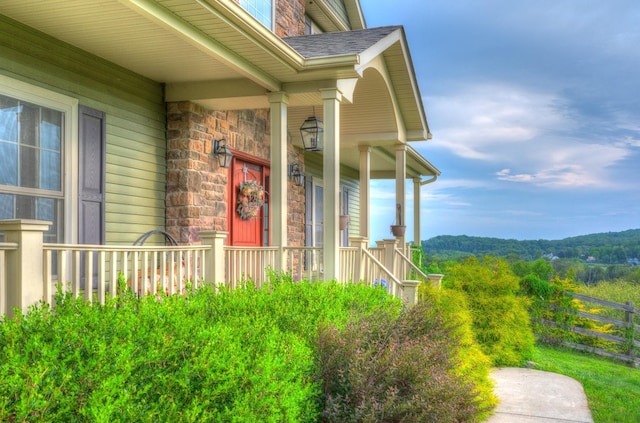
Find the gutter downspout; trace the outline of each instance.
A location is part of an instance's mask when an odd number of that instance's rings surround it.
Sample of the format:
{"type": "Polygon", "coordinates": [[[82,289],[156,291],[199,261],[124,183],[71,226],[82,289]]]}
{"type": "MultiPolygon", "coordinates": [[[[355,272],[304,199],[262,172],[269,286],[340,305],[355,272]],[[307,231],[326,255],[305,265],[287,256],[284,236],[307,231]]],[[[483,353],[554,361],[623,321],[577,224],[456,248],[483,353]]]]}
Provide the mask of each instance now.
{"type": "Polygon", "coordinates": [[[418,178],[414,178],[414,234],[413,238],[414,246],[421,246],[420,234],[421,230],[420,211],[421,206],[420,201],[420,187],[434,182],[438,179],[438,175],[434,174],[432,178],[423,181],[418,178]]]}

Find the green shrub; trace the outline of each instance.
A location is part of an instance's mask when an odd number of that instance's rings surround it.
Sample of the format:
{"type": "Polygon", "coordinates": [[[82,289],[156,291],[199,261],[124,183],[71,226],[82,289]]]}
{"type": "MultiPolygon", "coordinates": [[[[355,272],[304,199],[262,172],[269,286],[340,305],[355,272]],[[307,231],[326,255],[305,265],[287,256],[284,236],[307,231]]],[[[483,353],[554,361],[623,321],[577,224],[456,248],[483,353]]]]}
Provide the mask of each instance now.
{"type": "Polygon", "coordinates": [[[53,312],[46,307],[31,310],[27,317],[4,322],[0,343],[6,346],[2,351],[2,380],[11,382],[0,387],[0,420],[95,421],[300,421],[312,419],[316,412],[313,351],[305,341],[293,333],[281,330],[259,311],[251,315],[236,314],[235,318],[221,320],[214,315],[220,299],[211,289],[202,289],[190,295],[155,298],[112,300],[104,306],[91,306],[81,300],[68,297],[58,299],[58,305],[53,312]]]}
{"type": "Polygon", "coordinates": [[[0,322],[0,421],[230,421],[304,422],[317,420],[319,388],[317,380],[316,340],[320,320],[344,325],[347,320],[374,313],[379,309],[400,310],[400,303],[383,290],[357,285],[291,283],[280,275],[274,276],[268,289],[256,289],[250,285],[234,291],[205,287],[181,296],[137,297],[127,292],[101,306],[60,294],[56,297],[57,307],[52,310],[46,305],[31,308],[28,314],[0,322]]]}
{"type": "Polygon", "coordinates": [[[486,257],[481,261],[473,257],[448,268],[443,287],[464,293],[473,317],[473,332],[484,353],[491,358],[493,365],[498,366],[520,365],[531,357],[535,343],[528,312],[528,299],[519,295],[519,279],[510,269],[508,263],[502,259],[494,257],[486,257]]]}
{"type": "MultiPolygon", "coordinates": [[[[27,314],[0,323],[0,421],[103,422],[176,422],[313,422],[335,416],[336,403],[322,388],[336,380],[332,368],[345,363],[353,368],[354,361],[337,361],[326,367],[331,342],[343,345],[359,359],[363,375],[388,369],[388,377],[367,387],[391,397],[376,396],[396,415],[404,415],[407,421],[471,421],[487,407],[474,380],[461,371],[457,345],[463,341],[454,324],[447,323],[434,300],[408,311],[383,289],[357,284],[319,283],[294,283],[285,275],[273,274],[270,283],[260,290],[249,284],[233,291],[205,286],[182,295],[137,298],[129,290],[99,306],[58,293],[54,310],[45,305],[31,308],[27,314]],[[411,392],[419,394],[415,399],[408,396],[411,392]],[[360,344],[362,351],[350,348],[360,344]],[[414,416],[433,416],[426,420],[414,416]]],[[[354,391],[351,381],[343,380],[345,384],[331,385],[340,392],[354,391]]]]}
{"type": "Polygon", "coordinates": [[[406,309],[398,316],[385,312],[358,320],[352,320],[342,329],[327,324],[321,328],[319,336],[319,354],[324,408],[322,414],[323,422],[421,422],[474,421],[480,410],[473,384],[458,376],[455,370],[456,361],[453,356],[459,342],[455,332],[444,321],[431,301],[421,301],[416,306],[406,309]]]}
{"type": "Polygon", "coordinates": [[[497,399],[493,393],[494,385],[493,381],[490,377],[491,366],[492,362],[476,341],[473,332],[473,320],[471,311],[468,306],[464,293],[448,289],[435,289],[427,284],[421,284],[420,289],[420,295],[421,301],[430,301],[436,315],[441,316],[447,327],[458,341],[453,349],[454,373],[464,381],[474,386],[473,391],[476,396],[476,403],[480,411],[479,420],[486,418],[497,404],[497,399]]]}

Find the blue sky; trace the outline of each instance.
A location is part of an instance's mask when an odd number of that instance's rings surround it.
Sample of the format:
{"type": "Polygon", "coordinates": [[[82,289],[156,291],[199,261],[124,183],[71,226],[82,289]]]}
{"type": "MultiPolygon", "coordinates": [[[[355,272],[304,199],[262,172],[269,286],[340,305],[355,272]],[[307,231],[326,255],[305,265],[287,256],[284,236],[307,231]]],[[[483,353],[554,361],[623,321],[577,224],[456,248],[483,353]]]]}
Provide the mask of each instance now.
{"type": "MultiPolygon", "coordinates": [[[[586,234],[640,228],[640,2],[636,0],[548,0],[526,1],[500,0],[405,0],[391,3],[374,0],[360,0],[368,27],[404,25],[433,140],[411,144],[443,173],[436,183],[422,187],[422,240],[439,235],[463,235],[521,239],[557,239],[586,234]]],[[[372,240],[389,238],[394,194],[393,181],[373,181],[372,186],[372,240]]],[[[408,216],[408,234],[412,234],[412,217],[408,216]]],[[[412,210],[413,198],[409,197],[408,210],[412,210]]],[[[412,195],[412,184],[407,184],[407,192],[412,195]]]]}

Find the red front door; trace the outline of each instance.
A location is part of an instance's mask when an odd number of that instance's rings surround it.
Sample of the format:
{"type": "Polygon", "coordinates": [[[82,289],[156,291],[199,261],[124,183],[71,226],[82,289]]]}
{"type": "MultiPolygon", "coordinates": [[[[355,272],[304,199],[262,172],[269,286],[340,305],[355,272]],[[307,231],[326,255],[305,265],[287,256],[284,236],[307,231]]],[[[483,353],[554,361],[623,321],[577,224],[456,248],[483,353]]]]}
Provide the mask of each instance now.
{"type": "Polygon", "coordinates": [[[230,200],[229,220],[230,224],[229,233],[230,231],[229,244],[233,246],[245,246],[256,247],[268,245],[269,241],[268,220],[268,214],[269,206],[268,202],[269,168],[265,165],[234,157],[231,168],[231,179],[229,185],[231,191],[229,196],[230,200]],[[244,200],[246,206],[248,198],[240,193],[241,183],[255,181],[260,187],[264,188],[264,204],[256,210],[255,215],[248,213],[246,208],[238,210],[244,200]]]}

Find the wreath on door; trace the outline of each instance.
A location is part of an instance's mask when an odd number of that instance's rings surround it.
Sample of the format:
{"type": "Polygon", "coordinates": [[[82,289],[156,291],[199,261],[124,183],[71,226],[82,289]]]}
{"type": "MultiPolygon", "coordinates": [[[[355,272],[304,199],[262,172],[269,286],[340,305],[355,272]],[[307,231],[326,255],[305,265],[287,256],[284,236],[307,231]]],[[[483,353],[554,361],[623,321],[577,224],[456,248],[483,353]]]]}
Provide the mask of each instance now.
{"type": "Polygon", "coordinates": [[[237,212],[243,220],[254,218],[258,216],[260,208],[264,205],[265,191],[263,187],[255,180],[248,181],[240,182],[237,204],[237,212]]]}

